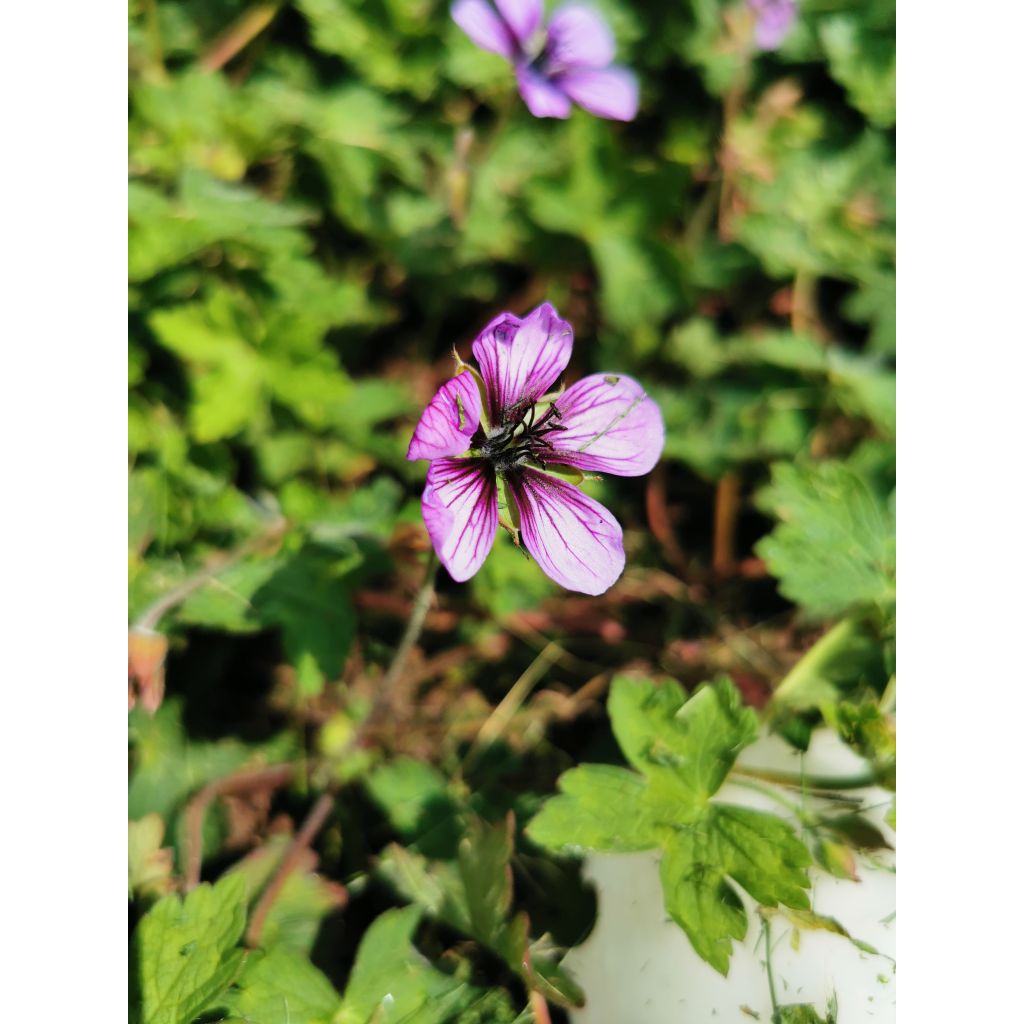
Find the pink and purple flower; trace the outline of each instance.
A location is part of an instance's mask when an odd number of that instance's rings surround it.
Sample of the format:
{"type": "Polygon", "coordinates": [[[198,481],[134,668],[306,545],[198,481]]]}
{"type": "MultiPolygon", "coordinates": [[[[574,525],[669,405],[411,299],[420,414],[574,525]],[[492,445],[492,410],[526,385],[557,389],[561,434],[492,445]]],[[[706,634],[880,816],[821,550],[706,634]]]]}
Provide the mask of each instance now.
{"type": "Polygon", "coordinates": [[[407,459],[431,459],[422,500],[424,522],[440,561],[456,581],[466,581],[479,570],[493,544],[500,523],[551,578],[568,589],[592,595],[602,594],[621,576],[625,561],[621,526],[606,508],[585,494],[578,485],[596,472],[635,477],[651,471],[664,446],[664,426],[659,408],[634,379],[620,374],[587,376],[563,391],[550,392],[568,365],[573,343],[573,328],[546,302],[522,319],[506,312],[488,324],[472,345],[479,372],[457,357],[456,375],[438,391],[422,415],[410,442],[407,459]]]}
{"type": "Polygon", "coordinates": [[[615,53],[615,40],[602,17],[586,5],[570,4],[559,8],[544,26],[542,0],[494,0],[494,6],[487,0],[458,0],[452,7],[452,18],[477,46],[502,56],[514,66],[520,94],[532,114],[537,117],[567,118],[573,102],[599,117],[625,121],[634,119],[639,104],[636,77],[628,70],[611,64],[615,53]]]}
{"type": "Polygon", "coordinates": [[[749,6],[756,16],[755,39],[758,47],[763,50],[773,50],[778,48],[785,39],[796,18],[796,0],[748,0],[749,6]]]}

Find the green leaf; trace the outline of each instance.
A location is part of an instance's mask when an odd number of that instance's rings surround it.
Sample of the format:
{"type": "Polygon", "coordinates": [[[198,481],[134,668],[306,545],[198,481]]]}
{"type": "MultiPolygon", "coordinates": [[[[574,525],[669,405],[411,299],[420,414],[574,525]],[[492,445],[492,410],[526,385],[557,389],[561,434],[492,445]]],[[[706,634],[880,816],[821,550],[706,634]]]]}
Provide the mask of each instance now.
{"type": "Polygon", "coordinates": [[[780,591],[815,617],[835,616],[854,606],[876,606],[884,611],[892,607],[895,593],[895,518],[893,504],[879,496],[859,474],[839,461],[773,465],[771,484],[760,493],[759,505],[779,518],[780,524],[754,548],[780,582],[780,591]]]}
{"type": "Polygon", "coordinates": [[[836,1024],[836,1018],[831,1012],[823,1019],[812,1004],[790,1004],[778,1007],[772,1016],[772,1024],[836,1024]]]}
{"type": "Polygon", "coordinates": [[[895,4],[892,4],[893,19],[883,24],[866,25],[864,19],[840,13],[822,21],[820,35],[833,77],[846,88],[852,103],[879,127],[890,128],[896,121],[896,67],[895,4]]]}
{"type": "Polygon", "coordinates": [[[458,1010],[472,1005],[480,996],[479,990],[437,970],[416,950],[411,941],[422,913],[418,906],[386,911],[369,926],[361,942],[340,1010],[333,1024],[446,1024],[458,1010]]]}
{"type": "Polygon", "coordinates": [[[167,895],[145,915],[136,927],[131,946],[134,1007],[138,1024],[190,1024],[196,1015],[221,997],[238,973],[244,956],[243,950],[234,948],[242,936],[246,919],[244,881],[227,875],[214,886],[203,884],[183,899],[175,894],[167,895]]]}
{"type": "Polygon", "coordinates": [[[763,905],[776,906],[780,902],[803,909],[810,905],[805,890],[810,885],[806,870],[812,858],[789,824],[771,814],[716,803],[700,823],[674,837],[668,844],[660,867],[666,908],[685,931],[696,951],[721,974],[727,974],[733,939],[741,940],[746,934],[747,916],[727,877],[732,878],[763,905]]]}
{"type": "Polygon", "coordinates": [[[652,387],[651,393],[661,406],[666,422],[666,458],[684,461],[709,480],[715,480],[744,462],[794,456],[805,449],[814,423],[813,406],[803,391],[773,390],[751,381],[741,382],[719,377],[698,388],[652,387]]]}
{"type": "Polygon", "coordinates": [[[129,719],[133,761],[128,796],[129,818],[137,819],[154,812],[167,821],[181,799],[189,792],[215,777],[229,774],[241,767],[252,754],[251,750],[237,740],[227,739],[219,743],[189,743],[183,724],[183,706],[180,700],[173,698],[165,701],[153,716],[134,711],[129,719]]]}
{"type": "Polygon", "coordinates": [[[833,917],[818,914],[806,908],[804,909],[787,909],[782,912],[783,916],[798,928],[809,930],[823,930],[840,936],[846,939],[860,951],[871,955],[886,956],[870,944],[853,937],[843,925],[833,917]]]}
{"type": "Polygon", "coordinates": [[[559,968],[556,957],[542,945],[530,942],[528,918],[524,913],[511,916],[513,891],[511,865],[514,823],[511,814],[503,824],[491,826],[476,818],[470,819],[454,861],[429,861],[424,857],[394,844],[388,847],[380,865],[381,873],[407,898],[414,901],[431,915],[496,952],[529,988],[540,990],[545,997],[562,1005],[582,1005],[582,995],[577,986],[559,968]]]}
{"type": "Polygon", "coordinates": [[[251,954],[241,974],[223,1002],[229,1011],[248,1024],[330,1024],[341,1003],[340,997],[326,977],[304,956],[285,949],[274,949],[268,952],[251,954]]]}
{"type": "Polygon", "coordinates": [[[235,633],[247,633],[259,630],[263,625],[252,603],[253,595],[272,578],[281,566],[281,561],[275,558],[249,559],[228,568],[193,593],[174,611],[176,622],[235,633]]]}
{"type": "Polygon", "coordinates": [[[877,629],[861,617],[851,616],[843,619],[820,637],[782,680],[772,697],[773,712],[814,708],[822,710],[843,697],[867,689],[871,684],[884,683],[887,676],[877,629]]]}
{"type": "Polygon", "coordinates": [[[400,757],[376,767],[367,777],[365,783],[373,799],[387,812],[389,820],[407,842],[429,855],[454,855],[459,835],[459,824],[456,818],[458,806],[449,792],[446,779],[436,768],[424,762],[407,757],[400,757]]]}
{"type": "Polygon", "coordinates": [[[663,808],[649,804],[646,794],[649,785],[643,777],[625,769],[609,765],[585,764],[563,773],[558,783],[561,794],[548,800],[526,829],[528,837],[545,848],[577,853],[584,850],[605,850],[615,852],[630,852],[658,847],[664,838],[658,824],[663,808]]]}
{"type": "Polygon", "coordinates": [[[285,561],[252,597],[252,603],[262,622],[279,626],[282,630],[286,655],[296,670],[300,691],[308,696],[320,693],[326,680],[337,678],[341,671],[355,632],[355,614],[351,600],[350,587],[343,577],[356,563],[337,561],[334,557],[307,546],[285,561]]]}
{"type": "Polygon", "coordinates": [[[806,870],[812,860],[805,845],[796,835],[792,826],[775,815],[746,808],[723,804],[712,805],[708,823],[717,836],[719,844],[719,862],[734,879],[763,906],[773,907],[782,904],[795,908],[809,908],[809,902],[806,890],[810,884],[806,870]]]}
{"type": "Polygon", "coordinates": [[[512,902],[512,876],[510,864],[514,843],[514,821],[510,815],[504,825],[490,828],[474,819],[467,834],[459,844],[457,862],[464,892],[467,916],[466,931],[486,943],[493,942],[495,937],[505,926],[512,902]]]}
{"type": "Polygon", "coordinates": [[[615,736],[626,757],[634,767],[650,775],[653,769],[670,769],[671,778],[694,807],[701,805],[720,787],[742,749],[755,740],[758,726],[755,712],[743,705],[736,688],[726,678],[702,687],[687,701],[680,686],[670,680],[659,685],[645,679],[618,676],[613,682],[609,699],[609,711],[615,736]]]}
{"type": "Polygon", "coordinates": [[[154,312],[150,319],[152,330],[163,345],[178,355],[188,364],[193,391],[193,400],[189,414],[192,433],[201,444],[235,435],[251,422],[253,415],[263,404],[264,370],[260,359],[236,328],[224,322],[213,322],[210,310],[195,304],[154,312]]]}
{"type": "Polygon", "coordinates": [[[626,850],[656,847],[662,849],[661,876],[666,910],[686,933],[698,954],[722,974],[727,973],[733,941],[746,935],[747,915],[732,882],[738,884],[763,905],[808,908],[810,854],[789,823],[774,815],[713,801],[740,751],[757,737],[757,720],[727,678],[702,687],[687,701],[677,683],[620,677],[613,681],[609,704],[612,728],[627,758],[642,774],[610,766],[586,765],[570,770],[558,780],[562,793],[548,801],[526,830],[531,839],[554,850],[626,850]]]}
{"type": "Polygon", "coordinates": [[[870,762],[878,783],[894,791],[896,783],[896,728],[894,718],[880,709],[877,703],[866,701],[858,703],[843,701],[833,708],[826,708],[827,717],[845,743],[870,762]]]}
{"type": "Polygon", "coordinates": [[[726,880],[724,872],[716,867],[718,853],[715,838],[694,829],[683,834],[667,848],[660,865],[660,874],[666,910],[686,934],[698,955],[723,975],[727,974],[734,940],[743,940],[747,929],[747,916],[738,895],[726,880]]]}
{"type": "MultiPolygon", "coordinates": [[[[309,850],[295,865],[277,894],[264,920],[261,932],[260,946],[265,951],[281,949],[308,955],[313,949],[318,932],[325,917],[346,903],[346,893],[343,887],[314,872],[316,856],[309,850]]],[[[293,837],[289,832],[270,836],[264,843],[233,866],[228,873],[240,875],[245,881],[249,906],[253,905],[279,866],[293,837]]]]}
{"type": "Polygon", "coordinates": [[[165,823],[159,814],[149,813],[137,821],[128,821],[128,877],[129,899],[165,896],[173,887],[173,851],[162,846],[165,830],[165,823]]]}

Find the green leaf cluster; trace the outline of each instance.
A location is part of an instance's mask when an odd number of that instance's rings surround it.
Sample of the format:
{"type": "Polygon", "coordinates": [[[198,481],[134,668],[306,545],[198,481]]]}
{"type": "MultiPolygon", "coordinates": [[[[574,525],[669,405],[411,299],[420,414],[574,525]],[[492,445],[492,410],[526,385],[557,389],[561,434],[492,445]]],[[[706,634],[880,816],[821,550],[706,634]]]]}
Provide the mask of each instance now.
{"type": "Polygon", "coordinates": [[[547,942],[530,940],[528,916],[523,912],[513,913],[513,883],[510,863],[514,847],[514,823],[511,814],[504,823],[492,826],[471,817],[453,859],[431,861],[423,855],[394,843],[386,850],[379,869],[395,888],[433,917],[485,946],[504,960],[510,970],[521,977],[525,985],[555,1003],[566,1006],[582,1006],[583,994],[547,951],[547,942]]]}
{"type": "MultiPolygon", "coordinates": [[[[133,922],[133,1012],[137,1021],[498,1022],[524,1019],[523,990],[567,1006],[580,1000],[543,931],[562,913],[555,879],[568,861],[541,855],[499,822],[511,807],[525,821],[565,765],[601,756],[603,720],[565,739],[552,714],[571,705],[573,672],[615,669],[607,637],[638,625],[662,653],[687,633],[698,607],[657,592],[666,568],[648,534],[643,482],[605,480],[596,491],[624,526],[630,577],[602,604],[574,604],[504,537],[469,587],[441,587],[439,624],[423,642],[422,681],[402,692],[393,742],[349,759],[338,801],[343,827],[288,877],[263,925],[260,951],[240,946],[245,919],[283,857],[287,834],[256,831],[242,860],[225,800],[207,809],[201,842],[207,873],[220,881],[180,896],[187,805],[206,784],[239,771],[344,750],[394,642],[419,572],[421,466],[404,460],[411,428],[450,364],[494,313],[552,300],[577,329],[569,380],[590,372],[627,372],[643,382],[664,411],[671,527],[699,570],[715,481],[735,473],[770,523],[743,506],[743,534],[796,610],[787,621],[808,649],[777,688],[769,717],[798,746],[824,718],[889,786],[894,780],[895,59],[893,0],[807,0],[780,50],[758,55],[746,4],[704,0],[639,8],[622,0],[595,0],[641,84],[642,116],[627,126],[576,112],[565,122],[530,117],[506,61],[472,46],[441,0],[156,1],[129,4],[129,601],[132,626],[165,639],[167,699],[153,717],[138,706],[130,715],[129,884],[133,922]],[[515,718],[530,718],[525,751],[499,741],[464,774],[459,746],[525,668],[516,643],[539,629],[566,649],[515,718]],[[316,954],[343,880],[376,916],[329,966],[316,954]],[[510,872],[527,864],[545,898],[530,905],[510,872]],[[469,955],[431,947],[450,928],[463,937],[469,955]],[[377,906],[382,878],[400,909],[377,906]]],[[[723,804],[718,790],[757,724],[724,681],[685,698],[677,685],[618,679],[611,693],[612,728],[630,767],[585,762],[565,773],[528,834],[548,850],[661,850],[666,908],[719,971],[747,926],[746,901],[805,907],[807,851],[785,820],[723,804]]],[[[833,820],[815,823],[818,858],[842,874],[853,845],[876,841],[833,820]]],[[[716,626],[746,628],[727,596],[733,581],[706,608],[716,626]]],[[[272,814],[291,810],[300,784],[276,794],[272,814]]]]}
{"type": "Polygon", "coordinates": [[[422,1024],[468,1024],[478,1021],[511,1022],[516,1014],[501,992],[484,990],[457,974],[448,974],[432,965],[412,944],[422,911],[415,907],[386,911],[374,921],[363,936],[344,994],[340,996],[328,979],[306,956],[284,945],[265,942],[262,950],[248,952],[238,946],[246,923],[246,883],[243,875],[231,872],[213,886],[203,884],[184,898],[169,894],[141,919],[132,938],[130,1011],[133,1024],[191,1024],[197,1018],[255,1024],[366,1024],[389,1021],[422,1024]]]}
{"type": "Polygon", "coordinates": [[[687,935],[697,953],[722,974],[727,974],[734,940],[743,940],[749,924],[737,885],[761,905],[806,908],[810,854],[789,823],[774,815],[713,800],[741,750],[755,739],[758,727],[755,713],[742,705],[736,689],[725,678],[700,688],[688,700],[675,682],[661,683],[625,676],[614,679],[609,702],[612,729],[631,769],[607,765],[582,765],[565,773],[558,782],[561,793],[548,801],[527,828],[527,835],[538,844],[558,851],[603,850],[616,852],[661,849],[661,878],[666,910],[687,935]]]}

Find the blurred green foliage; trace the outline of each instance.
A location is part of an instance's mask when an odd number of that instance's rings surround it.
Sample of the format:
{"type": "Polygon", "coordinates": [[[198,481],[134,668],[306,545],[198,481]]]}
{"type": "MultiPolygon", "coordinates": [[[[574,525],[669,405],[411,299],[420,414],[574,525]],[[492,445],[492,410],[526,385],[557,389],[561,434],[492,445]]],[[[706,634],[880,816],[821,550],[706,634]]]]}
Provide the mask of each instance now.
{"type": "MultiPolygon", "coordinates": [[[[535,682],[501,644],[510,636],[560,640],[582,680],[639,654],[658,672],[678,642],[785,617],[812,640],[785,652],[769,720],[799,747],[823,719],[866,758],[883,784],[894,781],[895,75],[895,0],[805,0],[780,51],[758,55],[743,0],[597,1],[642,87],[637,121],[613,125],[576,110],[566,123],[529,117],[505,62],[472,46],[438,0],[131,0],[129,7],[129,588],[133,637],[168,636],[167,701],[162,660],[134,648],[130,794],[135,1006],[138,1021],[245,1020],[380,1021],[385,995],[408,1021],[528,1020],[527,989],[559,1004],[579,1001],[545,936],[550,918],[577,919],[578,906],[554,911],[510,877],[525,864],[559,897],[578,899],[560,858],[543,859],[506,817],[524,825],[572,767],[529,831],[545,847],[665,848],[661,784],[705,815],[729,758],[682,773],[650,760],[650,743],[675,758],[681,725],[718,694],[724,709],[711,724],[733,756],[757,725],[725,682],[687,702],[673,683],[631,707],[618,683],[610,723],[632,766],[576,762],[618,758],[605,718],[557,742],[543,737],[568,697],[537,694],[501,745],[474,747],[472,770],[462,762],[466,744],[512,685],[523,700],[535,682]],[[667,427],[660,530],[653,487],[607,480],[599,490],[625,527],[629,560],[623,596],[680,567],[665,530],[685,553],[687,571],[707,589],[717,482],[739,479],[743,503],[732,546],[778,581],[778,595],[751,588],[684,605],[670,587],[643,591],[644,623],[616,604],[575,605],[503,538],[472,584],[443,591],[455,614],[448,646],[465,654],[444,671],[436,718],[409,728],[404,755],[347,749],[380,671],[419,577],[419,493],[425,466],[404,461],[417,413],[483,323],[504,308],[520,314],[547,298],[577,329],[569,380],[593,370],[630,372],[660,401],[667,427]],[[263,860],[238,862],[215,887],[177,896],[190,841],[187,808],[203,786],[243,770],[337,752],[343,760],[279,797],[291,812],[328,780],[358,781],[359,800],[339,800],[338,827],[319,848],[327,874],[346,881],[363,914],[361,940],[314,946],[339,901],[306,866],[289,880],[264,928],[262,950],[242,957],[241,924],[283,856],[283,843],[225,799],[209,808],[198,839],[218,871],[254,842],[263,860]],[[466,941],[487,952],[489,968],[463,955],[466,941]]],[[[756,827],[719,816],[705,835],[731,827],[770,869],[755,877],[718,856],[728,843],[676,844],[663,866],[667,909],[720,971],[746,924],[728,876],[761,901],[803,905],[805,849],[782,818],[761,814],[756,827]]]]}

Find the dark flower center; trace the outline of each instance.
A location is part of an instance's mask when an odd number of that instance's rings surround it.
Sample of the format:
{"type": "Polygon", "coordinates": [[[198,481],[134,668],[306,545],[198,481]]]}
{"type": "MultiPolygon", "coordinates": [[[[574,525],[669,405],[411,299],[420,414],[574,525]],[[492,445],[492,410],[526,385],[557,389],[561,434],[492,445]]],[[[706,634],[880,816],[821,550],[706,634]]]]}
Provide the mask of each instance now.
{"type": "Polygon", "coordinates": [[[473,447],[479,450],[483,457],[489,460],[496,473],[505,474],[518,467],[534,463],[543,468],[554,447],[549,438],[550,434],[567,429],[557,422],[561,417],[561,412],[555,404],[551,404],[543,414],[538,417],[536,403],[525,399],[503,411],[501,423],[486,434],[480,429],[474,439],[473,447]]]}

